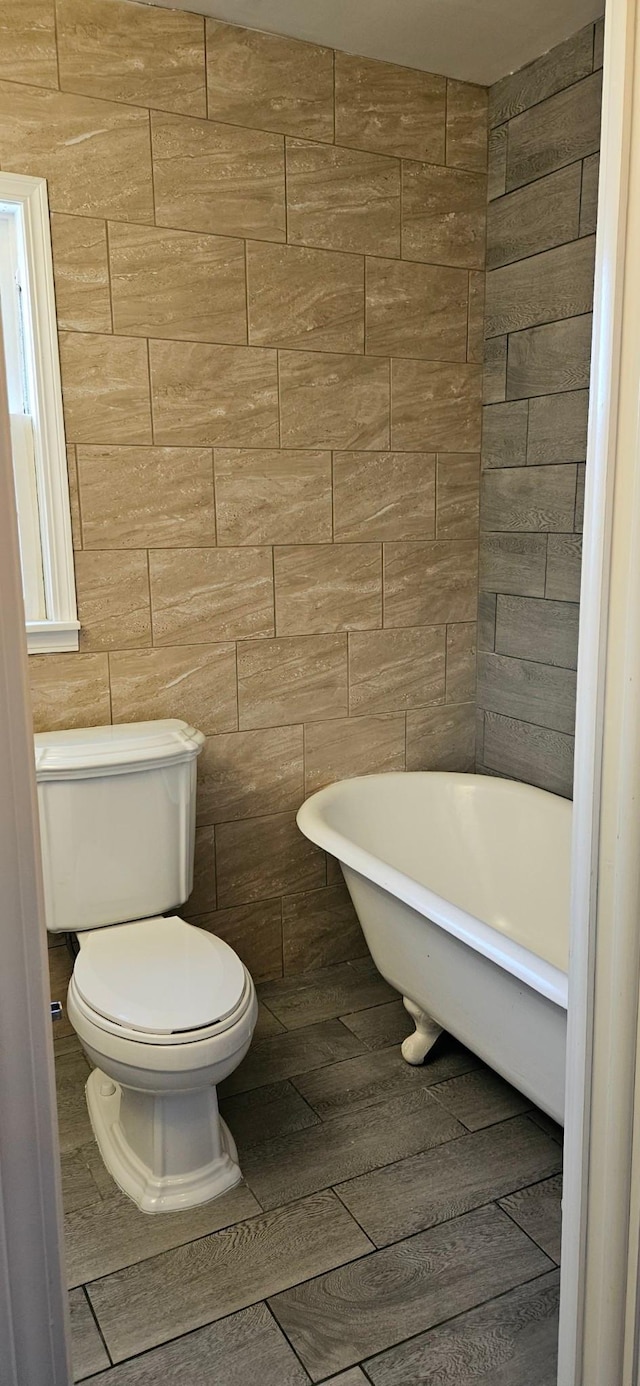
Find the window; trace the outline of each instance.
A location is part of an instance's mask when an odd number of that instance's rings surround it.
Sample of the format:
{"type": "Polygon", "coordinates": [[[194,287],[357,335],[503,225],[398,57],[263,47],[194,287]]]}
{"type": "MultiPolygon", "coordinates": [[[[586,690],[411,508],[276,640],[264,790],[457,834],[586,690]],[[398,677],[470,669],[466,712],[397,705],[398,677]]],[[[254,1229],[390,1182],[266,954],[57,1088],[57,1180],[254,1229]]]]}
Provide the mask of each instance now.
{"type": "Polygon", "coordinates": [[[47,193],[44,179],[0,173],[0,313],[3,334],[28,645],[30,652],[77,650],[79,623],[75,595],[68,481],[63,421],[47,193]]]}

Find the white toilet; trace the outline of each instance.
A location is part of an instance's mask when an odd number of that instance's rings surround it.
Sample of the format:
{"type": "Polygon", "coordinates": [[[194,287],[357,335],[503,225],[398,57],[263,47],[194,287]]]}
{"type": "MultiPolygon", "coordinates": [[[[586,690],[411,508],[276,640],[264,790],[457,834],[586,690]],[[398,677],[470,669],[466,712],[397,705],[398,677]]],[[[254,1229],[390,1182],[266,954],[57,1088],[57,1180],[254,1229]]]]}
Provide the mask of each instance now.
{"type": "Polygon", "coordinates": [[[172,911],[187,899],[192,889],[195,824],[196,762],[204,737],[181,720],[160,721],[39,734],[35,738],[47,929],[77,934],[80,946],[68,992],[68,1016],[94,1069],[85,1088],[90,1117],[102,1158],[119,1187],[145,1212],[176,1210],[211,1200],[240,1181],[235,1143],[218,1110],[216,1085],[237,1067],[249,1048],[257,1016],[255,989],[247,969],[229,946],[216,936],[188,924],[172,911]]]}

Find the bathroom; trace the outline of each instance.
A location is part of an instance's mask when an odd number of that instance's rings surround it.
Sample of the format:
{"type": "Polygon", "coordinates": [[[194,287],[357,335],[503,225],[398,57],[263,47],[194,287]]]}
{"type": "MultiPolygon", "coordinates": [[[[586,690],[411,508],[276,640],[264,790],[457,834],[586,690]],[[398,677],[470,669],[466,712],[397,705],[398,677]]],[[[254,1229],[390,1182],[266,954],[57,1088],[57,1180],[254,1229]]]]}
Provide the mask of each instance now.
{"type": "MultiPolygon", "coordinates": [[[[36,1140],[6,1134],[28,1107],[2,1088],[10,1120],[0,1138],[0,1211],[19,1242],[21,1196],[45,1209],[12,1267],[14,1384],[137,1386],[164,1378],[189,1386],[247,1386],[259,1369],[267,1386],[526,1386],[614,1386],[626,1379],[620,1304],[631,1295],[635,1215],[630,1166],[609,1167],[610,1149],[633,1145],[633,987],[638,975],[631,885],[607,931],[607,877],[596,892],[594,856],[633,828],[633,734],[618,767],[607,728],[625,725],[632,653],[632,558],[619,535],[634,519],[633,482],[618,459],[633,456],[631,286],[622,228],[633,214],[632,0],[610,0],[605,31],[601,0],[491,5],[479,20],[472,3],[379,6],[244,0],[0,0],[0,285],[27,634],[31,725],[20,723],[27,663],[20,601],[3,600],[3,648],[18,651],[3,701],[7,757],[34,735],[45,885],[22,883],[6,948],[0,1027],[30,1066],[36,1140]],[[225,975],[217,1021],[241,1001],[244,1026],[231,1068],[208,1078],[216,1146],[207,1187],[154,1174],[144,1190],[110,1131],[108,1111],[134,1044],[162,1058],[160,1042],[213,1022],[210,979],[225,975]],[[25,334],[49,345],[44,452],[61,464],[42,473],[34,406],[37,563],[29,568],[23,403],[16,285],[34,291],[25,334]],[[167,826],[152,761],[176,781],[188,887],[161,891],[174,863],[151,850],[167,826]],[[100,905],[139,830],[150,855],[126,886],[127,906],[100,905]],[[154,1044],[121,1038],[110,1005],[126,990],[154,1044]],[[27,1018],[17,980],[22,976],[62,1010],[27,1018]],[[91,819],[106,755],[117,768],[99,829],[91,819]],[[75,835],[86,841],[85,875],[55,869],[75,835]],[[21,1295],[38,1308],[40,1332],[21,1338],[21,1295]],[[13,206],[28,229],[11,276],[13,206]],[[29,900],[42,928],[25,942],[18,919],[29,900]],[[616,363],[624,330],[630,334],[627,376],[616,363]],[[584,512],[591,558],[580,588],[584,512]],[[53,1036],[58,1128],[50,1122],[53,1036]],[[188,997],[177,961],[191,948],[188,997]],[[603,618],[609,588],[618,592],[614,621],[603,618]],[[424,870],[428,904],[411,891],[424,870]],[[561,1214],[564,1126],[568,1172],[561,1214]]],[[[168,1093],[135,1117],[148,1149],[177,1097],[168,1093]]],[[[3,493],[2,593],[16,586],[8,488],[3,493]]],[[[32,835],[37,791],[29,770],[12,797],[32,835]]],[[[173,1128],[196,1130],[200,1093],[173,1128]]]]}

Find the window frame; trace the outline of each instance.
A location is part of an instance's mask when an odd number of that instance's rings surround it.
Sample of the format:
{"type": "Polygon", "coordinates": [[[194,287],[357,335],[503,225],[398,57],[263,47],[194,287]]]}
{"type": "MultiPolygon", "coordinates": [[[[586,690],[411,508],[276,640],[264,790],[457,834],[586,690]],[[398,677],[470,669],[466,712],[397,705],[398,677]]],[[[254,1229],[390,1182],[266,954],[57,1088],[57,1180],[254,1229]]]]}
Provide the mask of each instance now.
{"type": "Polygon", "coordinates": [[[65,652],[78,650],[80,625],[77,614],[69,486],[64,426],[47,184],[46,179],[0,171],[0,203],[18,204],[21,210],[25,258],[25,319],[28,325],[27,348],[34,389],[34,444],[41,556],[46,616],[43,620],[26,620],[28,653],[65,652]]]}

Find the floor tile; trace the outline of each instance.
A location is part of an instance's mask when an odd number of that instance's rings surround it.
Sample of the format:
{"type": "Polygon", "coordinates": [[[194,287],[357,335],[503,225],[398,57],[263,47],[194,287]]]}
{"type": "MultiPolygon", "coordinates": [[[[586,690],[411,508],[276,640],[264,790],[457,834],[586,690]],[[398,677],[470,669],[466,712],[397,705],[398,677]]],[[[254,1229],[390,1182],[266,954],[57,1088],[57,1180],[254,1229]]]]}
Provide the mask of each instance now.
{"type": "Polygon", "coordinates": [[[75,1289],[69,1296],[69,1303],[71,1330],[71,1342],[73,1377],[76,1382],[109,1366],[109,1359],[83,1289],[75,1289]]]}
{"type": "Polygon", "coordinates": [[[395,1094],[421,1087],[427,1087],[476,1067],[478,1062],[470,1052],[450,1041],[433,1061],[429,1055],[424,1065],[413,1066],[405,1062],[398,1047],[372,1052],[319,1069],[295,1079],[295,1086],[322,1119],[326,1120],[361,1107],[369,1106],[395,1094]]]}
{"type": "Polygon", "coordinates": [[[338,1371],[468,1309],[550,1269],[552,1263],[496,1207],[489,1207],[473,1212],[271,1298],[270,1307],[315,1382],[338,1371]]]}
{"type": "Polygon", "coordinates": [[[433,1089],[434,1095],[470,1130],[477,1130],[529,1110],[531,1105],[529,1101],[490,1069],[483,1066],[479,1069],[442,1083],[433,1089]]]}
{"type": "Polygon", "coordinates": [[[348,963],[266,984],[259,989],[261,998],[288,1030],[330,1019],[351,1011],[367,1008],[395,999],[397,994],[376,971],[368,967],[360,969],[348,963]]]}
{"type": "Polygon", "coordinates": [[[92,1132],[86,1104],[84,1088],[90,1073],[90,1068],[83,1054],[72,1051],[60,1056],[56,1063],[56,1083],[60,1152],[71,1152],[92,1139],[92,1132]]]}
{"type": "MultiPolygon", "coordinates": [[[[478,1207],[506,1193],[556,1173],[560,1166],[561,1154],[556,1144],[524,1117],[517,1118],[462,1137],[455,1141],[339,1185],[338,1195],[374,1243],[383,1246],[478,1207]]],[[[556,1259],[549,1247],[532,1234],[543,1250],[556,1259]]],[[[529,1232],[520,1217],[512,1213],[515,1220],[529,1232]]]]}
{"type": "Polygon", "coordinates": [[[248,1148],[280,1136],[318,1124],[320,1119],[300,1094],[289,1081],[277,1084],[268,1084],[250,1092],[237,1094],[220,1100],[220,1112],[229,1127],[241,1153],[248,1148]]]}
{"type": "Polygon", "coordinates": [[[336,1019],[294,1031],[271,1036],[254,1041],[244,1062],[220,1087],[220,1095],[225,1097],[235,1093],[248,1091],[263,1085],[278,1082],[362,1052],[362,1043],[336,1019]]]}
{"type": "Polygon", "coordinates": [[[556,1263],[560,1263],[562,1219],[561,1203],[562,1195],[562,1178],[560,1174],[514,1193],[502,1200],[500,1205],[512,1218],[556,1263]]]}
{"type": "Polygon", "coordinates": [[[82,1148],[61,1153],[62,1196],[64,1209],[67,1214],[100,1202],[102,1195],[91,1170],[82,1155],[82,1148]]]}
{"type": "Polygon", "coordinates": [[[405,1009],[401,999],[396,999],[368,1009],[341,1016],[342,1023],[355,1033],[368,1050],[375,1050],[396,1044],[400,1045],[403,1039],[412,1032],[413,1024],[405,1009]]]}
{"type": "MultiPolygon", "coordinates": [[[[279,1210],[259,1216],[100,1280],[89,1287],[89,1294],[113,1360],[118,1361],[209,1323],[369,1251],[371,1244],[332,1192],[326,1192],[279,1210]]],[[[532,1255],[544,1259],[531,1242],[532,1255]]],[[[524,1237],[511,1222],[512,1233],[524,1237]]]]}
{"type": "Polygon", "coordinates": [[[463,1129],[423,1087],[411,1092],[337,1118],[324,1124],[271,1141],[247,1151],[243,1162],[245,1179],[263,1207],[268,1209],[445,1142],[462,1133],[463,1129]]]}
{"type": "Polygon", "coordinates": [[[245,1185],[241,1184],[219,1199],[192,1209],[160,1215],[142,1214],[134,1204],[112,1184],[113,1194],[100,1202],[71,1213],[65,1218],[65,1243],[68,1286],[83,1284],[217,1231],[259,1211],[259,1205],[245,1185]]]}
{"type": "Polygon", "coordinates": [[[463,1386],[540,1386],[556,1386],[559,1275],[554,1271],[503,1295],[499,1298],[388,1351],[365,1364],[368,1375],[375,1386],[463,1386]]]}
{"type": "Polygon", "coordinates": [[[258,1003],[258,1016],[256,1026],[254,1032],[254,1041],[260,1038],[284,1032],[284,1027],[263,1003],[258,1003]]]}
{"type": "Polygon", "coordinates": [[[331,1377],[328,1386],[368,1386],[367,1379],[361,1369],[356,1366],[350,1370],[331,1377]]]}
{"type": "Polygon", "coordinates": [[[532,1108],[530,1115],[532,1120],[561,1145],[564,1145],[564,1132],[563,1128],[544,1112],[537,1108],[532,1108]]]}
{"type": "Polygon", "coordinates": [[[156,1386],[161,1382],[178,1386],[248,1386],[258,1380],[261,1386],[308,1386],[308,1377],[265,1305],[258,1304],[118,1366],[96,1378],[92,1386],[156,1386]]]}

